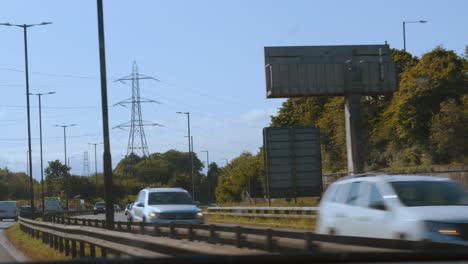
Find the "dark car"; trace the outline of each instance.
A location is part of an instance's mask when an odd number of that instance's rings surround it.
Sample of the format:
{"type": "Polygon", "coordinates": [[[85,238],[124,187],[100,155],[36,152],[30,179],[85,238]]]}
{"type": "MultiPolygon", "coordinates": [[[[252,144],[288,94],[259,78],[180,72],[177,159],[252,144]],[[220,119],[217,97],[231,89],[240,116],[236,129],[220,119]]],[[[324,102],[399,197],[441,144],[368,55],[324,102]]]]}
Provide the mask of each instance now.
{"type": "Polygon", "coordinates": [[[31,206],[20,206],[19,209],[19,216],[22,217],[27,218],[31,218],[32,216],[32,210],[31,206]]]}
{"type": "Polygon", "coordinates": [[[98,202],[96,203],[95,204],[95,205],[93,209],[93,212],[94,214],[103,213],[105,212],[105,202],[98,202]]]}

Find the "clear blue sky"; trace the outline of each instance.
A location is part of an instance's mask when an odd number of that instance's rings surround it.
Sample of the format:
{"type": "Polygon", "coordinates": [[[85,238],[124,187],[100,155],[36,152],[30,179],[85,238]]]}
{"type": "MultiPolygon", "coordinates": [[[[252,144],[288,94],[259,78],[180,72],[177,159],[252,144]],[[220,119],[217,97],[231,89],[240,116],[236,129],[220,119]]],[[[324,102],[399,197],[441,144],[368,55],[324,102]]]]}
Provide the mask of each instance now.
{"type": "MultiPolygon", "coordinates": [[[[191,111],[195,151],[203,161],[206,155],[199,150],[210,150],[210,160],[224,166],[223,158],[232,159],[244,151],[256,152],[262,143],[262,128],[269,125],[269,116],[276,112],[284,99],[266,99],[263,66],[263,47],[281,45],[315,45],[382,44],[386,41],[394,48],[402,48],[402,20],[428,20],[428,24],[408,24],[407,29],[407,50],[418,56],[440,44],[461,54],[468,43],[468,1],[275,1],[238,1],[137,1],[105,0],[104,4],[109,102],[111,105],[131,96],[130,87],[112,81],[118,78],[130,74],[132,62],[137,61],[141,73],[158,78],[161,82],[144,81],[141,85],[142,96],[156,100],[162,104],[143,105],[143,119],[167,126],[146,128],[146,133],[150,152],[163,152],[169,149],[187,151],[186,118],[175,111],[191,111]]],[[[73,174],[81,174],[83,166],[83,151],[89,151],[90,171],[94,171],[94,150],[86,143],[102,141],[99,70],[96,11],[96,2],[91,0],[59,1],[3,1],[0,11],[0,22],[33,23],[52,21],[52,25],[32,28],[28,31],[31,93],[54,91],[58,94],[43,98],[44,161],[63,158],[63,144],[62,131],[55,124],[78,123],[68,130],[68,150],[73,174]]],[[[1,26],[0,31],[1,46],[0,53],[0,166],[23,172],[26,168],[27,133],[25,104],[23,36],[20,28],[1,26]]],[[[40,176],[39,159],[37,98],[32,96],[32,121],[34,178],[40,176]]],[[[114,167],[126,152],[128,131],[111,130],[111,147],[114,167]]],[[[130,108],[110,107],[110,127],[130,120],[130,108]]],[[[98,167],[101,172],[102,162],[99,158],[98,167]]]]}

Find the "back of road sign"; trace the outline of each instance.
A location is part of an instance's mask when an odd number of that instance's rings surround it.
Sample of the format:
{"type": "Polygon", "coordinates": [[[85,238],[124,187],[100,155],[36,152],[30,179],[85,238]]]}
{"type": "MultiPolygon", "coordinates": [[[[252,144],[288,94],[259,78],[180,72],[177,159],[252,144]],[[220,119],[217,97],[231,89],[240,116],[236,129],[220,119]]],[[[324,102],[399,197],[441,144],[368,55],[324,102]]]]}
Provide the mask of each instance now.
{"type": "Polygon", "coordinates": [[[341,96],[349,94],[358,94],[365,95],[382,94],[394,92],[397,88],[397,84],[395,66],[390,55],[390,49],[388,45],[346,45],[342,46],[308,46],[286,47],[265,47],[266,98],[282,98],[308,96],[327,95],[341,96]]]}
{"type": "Polygon", "coordinates": [[[322,188],[322,179],[319,128],[313,127],[268,127],[263,129],[264,139],[264,164],[266,175],[266,179],[267,195],[271,198],[285,198],[321,196],[322,188]]]}

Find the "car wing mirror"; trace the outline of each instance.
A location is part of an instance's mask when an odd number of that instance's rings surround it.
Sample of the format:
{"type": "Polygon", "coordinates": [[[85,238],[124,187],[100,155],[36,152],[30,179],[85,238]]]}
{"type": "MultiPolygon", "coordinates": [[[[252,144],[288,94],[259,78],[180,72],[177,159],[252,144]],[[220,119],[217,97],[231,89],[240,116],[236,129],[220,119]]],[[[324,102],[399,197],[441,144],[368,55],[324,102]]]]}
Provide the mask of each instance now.
{"type": "Polygon", "coordinates": [[[386,210],[388,209],[386,205],[383,203],[374,203],[370,205],[370,208],[380,210],[386,210]]]}

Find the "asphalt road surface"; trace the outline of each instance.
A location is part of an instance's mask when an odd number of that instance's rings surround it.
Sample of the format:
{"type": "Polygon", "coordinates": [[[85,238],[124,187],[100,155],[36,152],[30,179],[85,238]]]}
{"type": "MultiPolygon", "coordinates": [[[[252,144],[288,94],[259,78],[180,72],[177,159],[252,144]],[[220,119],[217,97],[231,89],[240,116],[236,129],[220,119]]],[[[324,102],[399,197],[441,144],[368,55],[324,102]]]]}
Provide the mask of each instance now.
{"type": "Polygon", "coordinates": [[[0,221],[0,262],[17,262],[17,261],[9,252],[13,251],[9,242],[5,235],[5,230],[16,223],[16,222],[10,220],[6,220],[4,221],[0,221]]]}

